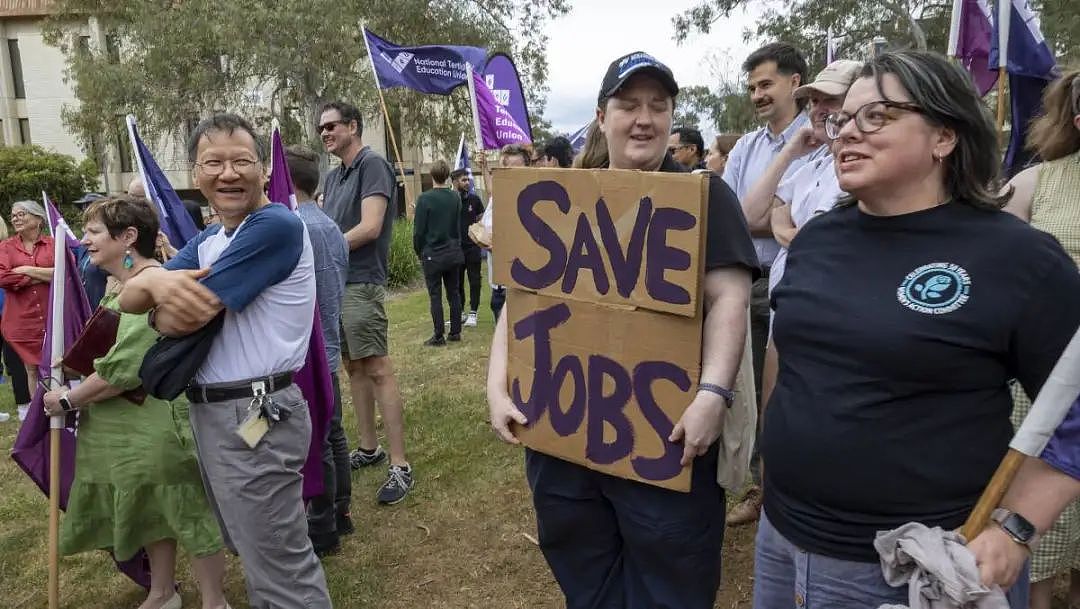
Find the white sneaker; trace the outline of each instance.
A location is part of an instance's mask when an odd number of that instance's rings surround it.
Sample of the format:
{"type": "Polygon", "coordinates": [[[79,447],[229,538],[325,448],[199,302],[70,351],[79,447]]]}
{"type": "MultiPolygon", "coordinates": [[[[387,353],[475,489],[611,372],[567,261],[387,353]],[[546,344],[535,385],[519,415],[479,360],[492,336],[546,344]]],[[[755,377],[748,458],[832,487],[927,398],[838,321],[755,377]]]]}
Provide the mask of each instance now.
{"type": "Polygon", "coordinates": [[[5,412],[0,412],[0,423],[9,421],[11,417],[9,413],[5,412]]]}
{"type": "Polygon", "coordinates": [[[468,313],[463,312],[462,315],[461,320],[464,325],[467,322],[469,315],[468,313]]]}
{"type": "Polygon", "coordinates": [[[473,327],[477,326],[477,312],[469,312],[464,322],[464,326],[469,327],[473,327]]]}
{"type": "Polygon", "coordinates": [[[17,405],[18,413],[18,417],[20,422],[25,421],[29,411],[29,405],[17,405]]]}

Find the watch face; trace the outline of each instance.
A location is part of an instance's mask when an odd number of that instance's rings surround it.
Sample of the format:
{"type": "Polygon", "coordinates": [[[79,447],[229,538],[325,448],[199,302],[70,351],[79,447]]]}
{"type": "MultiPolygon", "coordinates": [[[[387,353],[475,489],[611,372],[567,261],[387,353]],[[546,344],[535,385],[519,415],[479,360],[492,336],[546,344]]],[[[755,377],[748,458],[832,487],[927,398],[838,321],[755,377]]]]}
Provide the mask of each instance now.
{"type": "Polygon", "coordinates": [[[1026,543],[1034,537],[1036,530],[1032,524],[1024,518],[1014,513],[1008,516],[1002,526],[1008,530],[1012,535],[1021,541],[1026,543]]]}

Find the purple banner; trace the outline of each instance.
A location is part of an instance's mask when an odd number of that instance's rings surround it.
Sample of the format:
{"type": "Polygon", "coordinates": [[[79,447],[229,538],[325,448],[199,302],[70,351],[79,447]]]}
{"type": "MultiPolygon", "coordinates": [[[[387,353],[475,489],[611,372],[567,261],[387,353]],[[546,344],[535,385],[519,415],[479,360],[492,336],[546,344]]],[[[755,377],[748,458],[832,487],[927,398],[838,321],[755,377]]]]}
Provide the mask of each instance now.
{"type": "Polygon", "coordinates": [[[473,72],[473,80],[476,99],[477,125],[480,133],[482,146],[484,150],[498,149],[505,145],[514,144],[530,144],[531,140],[528,135],[506,108],[497,102],[481,74],[473,72]]]}
{"type": "MultiPolygon", "coordinates": [[[[304,365],[295,376],[295,383],[300,389],[308,404],[312,427],[312,433],[307,459],[302,469],[303,479],[303,495],[306,500],[321,495],[324,489],[322,462],[322,450],[326,432],[335,407],[331,377],[325,349],[319,313],[316,306],[311,335],[304,365]]],[[[286,205],[295,211],[297,203],[279,130],[275,129],[272,135],[272,166],[267,195],[271,201],[286,205]]]]}
{"type": "Polygon", "coordinates": [[[485,83],[491,91],[496,102],[507,110],[514,119],[517,124],[524,132],[530,143],[533,139],[528,109],[519,74],[512,59],[504,53],[495,53],[489,57],[483,71],[485,83]]]}
{"type": "Polygon", "coordinates": [[[995,86],[998,76],[998,71],[989,65],[989,61],[992,43],[993,27],[990,17],[990,9],[985,0],[962,0],[958,25],[956,56],[972,76],[980,95],[985,95],[995,86]]]}
{"type": "Polygon", "coordinates": [[[471,65],[475,71],[483,64],[486,50],[478,47],[443,45],[429,45],[409,47],[396,45],[365,29],[363,31],[378,86],[383,89],[403,87],[426,93],[448,95],[456,88],[467,82],[466,66],[471,65]]]}

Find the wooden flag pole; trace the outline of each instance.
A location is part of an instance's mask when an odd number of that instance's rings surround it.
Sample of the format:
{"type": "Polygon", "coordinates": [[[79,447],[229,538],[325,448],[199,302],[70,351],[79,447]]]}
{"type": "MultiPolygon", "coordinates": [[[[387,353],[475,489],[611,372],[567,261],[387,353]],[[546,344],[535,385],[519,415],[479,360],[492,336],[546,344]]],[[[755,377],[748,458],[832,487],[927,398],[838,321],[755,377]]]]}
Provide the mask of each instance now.
{"type": "Polygon", "coordinates": [[[376,88],[379,97],[381,108],[396,158],[399,172],[402,179],[408,209],[412,209],[415,204],[409,184],[404,171],[404,161],[398,146],[382,89],[375,66],[374,61],[368,41],[366,28],[362,28],[362,33],[376,83],[376,88]]]}
{"type": "Polygon", "coordinates": [[[1005,143],[1004,138],[1005,103],[1007,75],[1007,71],[1006,67],[1000,67],[997,85],[997,105],[996,124],[999,146],[1003,151],[1005,143]]]}
{"type": "Polygon", "coordinates": [[[969,543],[988,525],[992,511],[998,507],[1008,488],[1026,457],[1023,453],[1010,448],[997,469],[962,528],[961,533],[969,543]]]}
{"type": "MultiPolygon", "coordinates": [[[[60,434],[65,422],[65,415],[49,417],[50,438],[49,459],[49,505],[48,556],[49,566],[48,597],[49,609],[59,609],[59,521],[60,515],[60,434]]],[[[50,344],[53,363],[50,373],[52,379],[49,385],[50,389],[57,389],[61,387],[62,369],[60,358],[64,352],[64,295],[67,255],[66,226],[61,219],[56,219],[56,230],[52,230],[54,241],[54,261],[52,295],[52,325],[50,329],[50,344]]],[[[49,209],[48,201],[43,192],[44,209],[49,209]]]]}

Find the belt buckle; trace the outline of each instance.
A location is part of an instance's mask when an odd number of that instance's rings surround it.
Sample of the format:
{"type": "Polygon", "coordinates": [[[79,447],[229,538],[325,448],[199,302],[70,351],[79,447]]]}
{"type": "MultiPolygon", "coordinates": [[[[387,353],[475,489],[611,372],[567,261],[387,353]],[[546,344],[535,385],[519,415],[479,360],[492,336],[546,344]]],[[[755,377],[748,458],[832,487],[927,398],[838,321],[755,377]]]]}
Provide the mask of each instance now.
{"type": "MultiPolygon", "coordinates": [[[[258,398],[267,395],[266,384],[265,380],[259,380],[251,382],[251,388],[253,397],[258,398]]],[[[272,379],[271,384],[272,386],[272,379]]]]}

